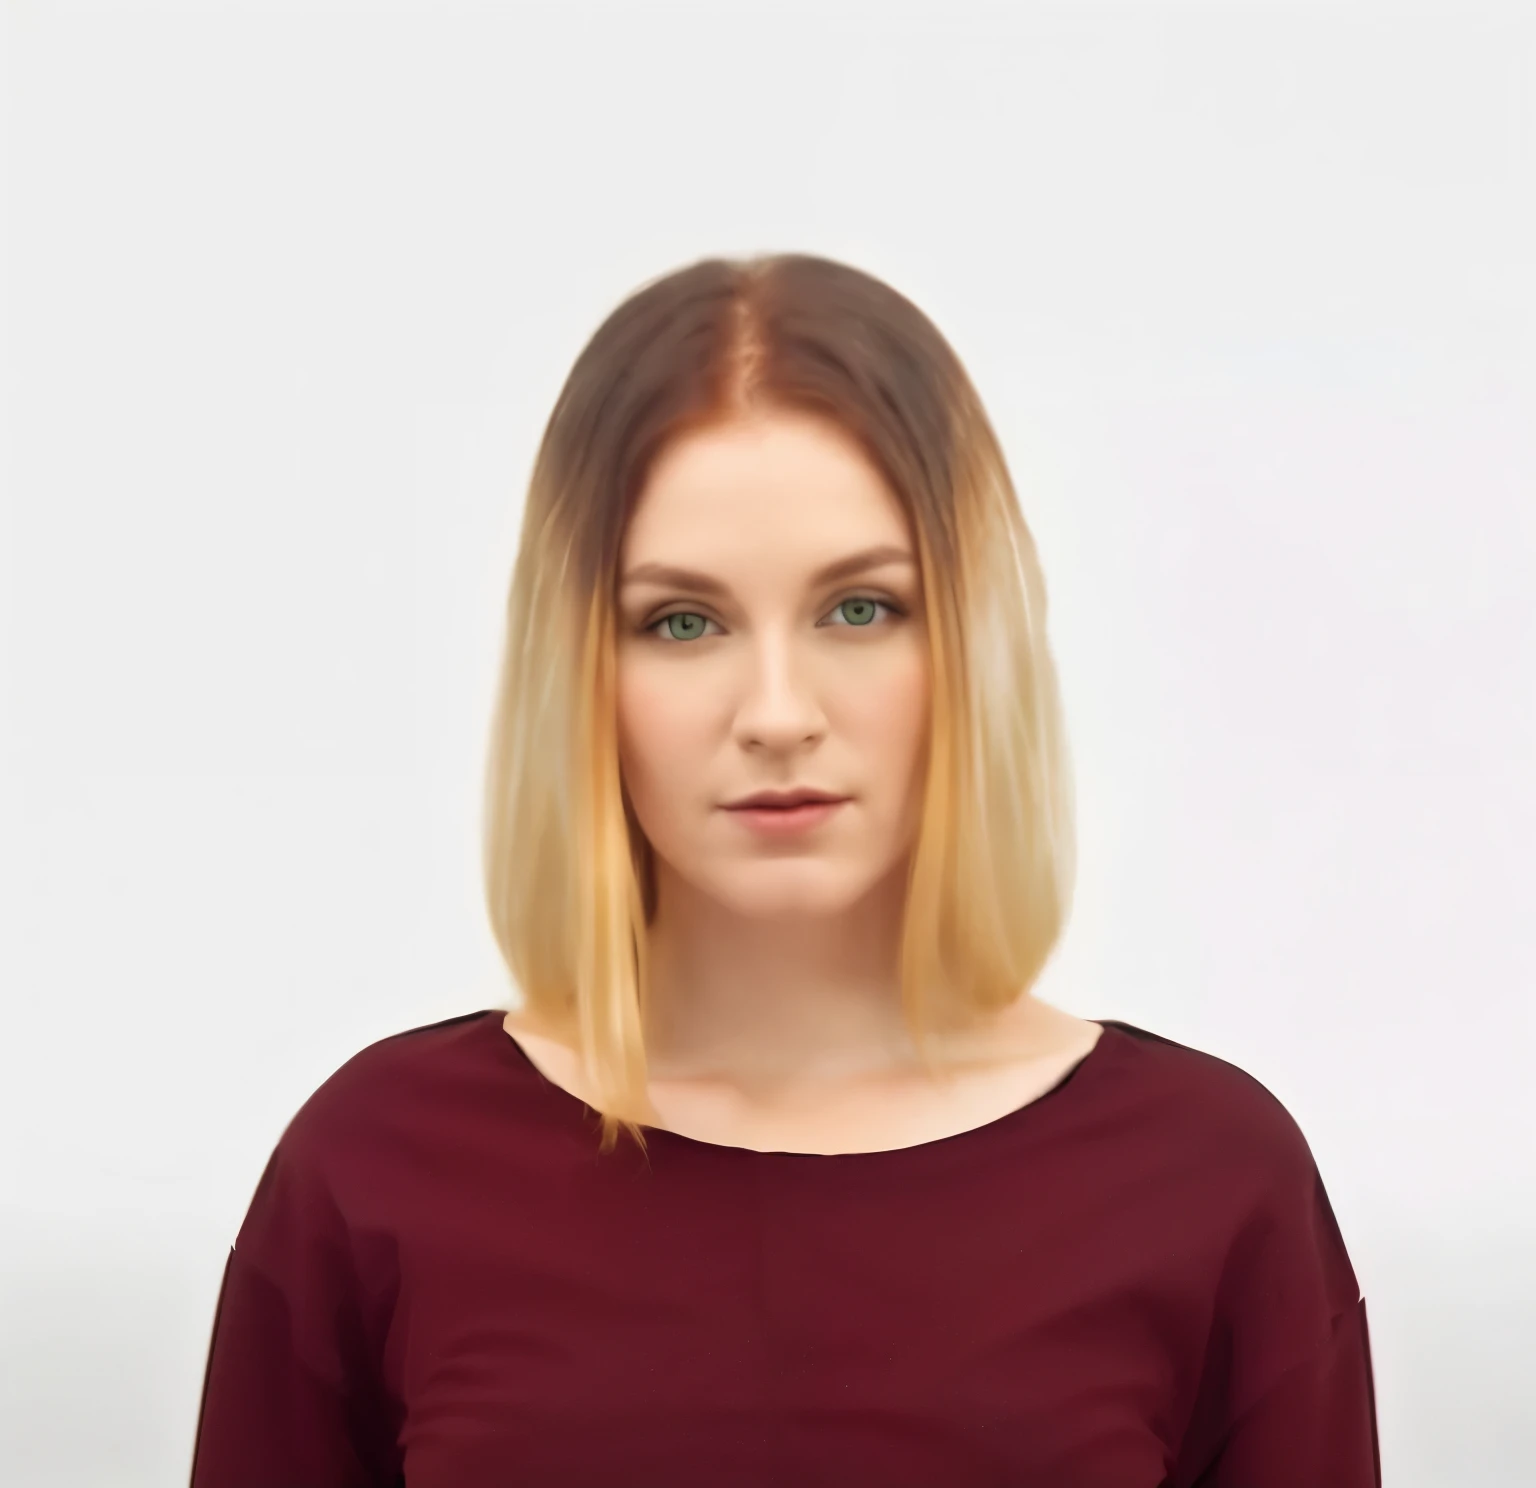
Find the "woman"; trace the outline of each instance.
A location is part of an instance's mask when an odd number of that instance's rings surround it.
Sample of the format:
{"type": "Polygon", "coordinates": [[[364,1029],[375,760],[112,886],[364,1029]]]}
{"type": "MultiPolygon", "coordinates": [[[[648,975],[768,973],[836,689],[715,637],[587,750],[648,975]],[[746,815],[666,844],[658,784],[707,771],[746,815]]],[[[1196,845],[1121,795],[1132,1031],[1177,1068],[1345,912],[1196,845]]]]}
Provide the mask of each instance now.
{"type": "Polygon", "coordinates": [[[549,421],[526,503],[488,775],[486,872],[491,923],[523,1001],[392,1035],[357,1053],[306,1102],[278,1141],[228,1261],[212,1335],[192,1488],[543,1488],[817,1484],[1151,1488],[1363,1488],[1380,1482],[1366,1309],[1307,1142],[1277,1099],[1237,1067],[1124,1022],[1071,1017],[1030,992],[1066,923],[1073,878],[1071,787],[1039,565],[994,433],[959,360],[918,308],[870,275],[816,257],[700,262],[646,285],[608,318],[579,357],[549,421]]]}

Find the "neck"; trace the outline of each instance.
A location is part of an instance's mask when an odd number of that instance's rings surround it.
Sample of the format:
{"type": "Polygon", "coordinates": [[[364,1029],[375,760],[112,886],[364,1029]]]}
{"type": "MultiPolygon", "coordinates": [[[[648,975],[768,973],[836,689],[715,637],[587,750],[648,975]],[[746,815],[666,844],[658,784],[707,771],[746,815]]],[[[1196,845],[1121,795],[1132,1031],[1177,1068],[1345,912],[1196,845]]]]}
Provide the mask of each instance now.
{"type": "Polygon", "coordinates": [[[862,900],[832,915],[746,916],[699,894],[669,874],[658,882],[658,909],[647,936],[646,1032],[649,1067],[657,1080],[719,1081],[754,1086],[811,1085],[909,1066],[918,1059],[900,1008],[900,940],[905,871],[892,875],[862,900]]]}

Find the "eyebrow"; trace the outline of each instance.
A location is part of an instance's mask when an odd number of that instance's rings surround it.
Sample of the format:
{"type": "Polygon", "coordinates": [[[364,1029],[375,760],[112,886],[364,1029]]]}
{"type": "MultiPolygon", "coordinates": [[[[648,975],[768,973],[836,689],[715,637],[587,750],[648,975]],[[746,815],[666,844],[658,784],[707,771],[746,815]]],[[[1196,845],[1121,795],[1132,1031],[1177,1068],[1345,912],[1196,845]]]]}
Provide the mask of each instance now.
{"type": "MultiPolygon", "coordinates": [[[[677,587],[718,596],[729,594],[728,586],[715,577],[695,570],[654,562],[636,565],[621,577],[621,588],[642,583],[668,587],[677,587]]],[[[820,585],[876,568],[900,564],[915,568],[914,556],[906,549],[895,545],[882,544],[852,553],[825,565],[812,575],[812,585],[820,585]]]]}

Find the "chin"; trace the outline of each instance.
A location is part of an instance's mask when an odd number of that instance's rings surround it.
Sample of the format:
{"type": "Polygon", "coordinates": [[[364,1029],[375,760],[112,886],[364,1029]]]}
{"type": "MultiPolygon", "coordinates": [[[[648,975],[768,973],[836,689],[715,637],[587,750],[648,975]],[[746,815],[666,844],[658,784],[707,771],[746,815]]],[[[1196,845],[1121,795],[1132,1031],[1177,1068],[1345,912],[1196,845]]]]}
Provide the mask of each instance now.
{"type": "Polygon", "coordinates": [[[785,862],[777,864],[759,862],[734,868],[715,877],[711,895],[735,913],[751,918],[808,917],[831,916],[849,911],[874,888],[878,875],[850,873],[846,867],[836,868],[826,864],[785,862]]]}

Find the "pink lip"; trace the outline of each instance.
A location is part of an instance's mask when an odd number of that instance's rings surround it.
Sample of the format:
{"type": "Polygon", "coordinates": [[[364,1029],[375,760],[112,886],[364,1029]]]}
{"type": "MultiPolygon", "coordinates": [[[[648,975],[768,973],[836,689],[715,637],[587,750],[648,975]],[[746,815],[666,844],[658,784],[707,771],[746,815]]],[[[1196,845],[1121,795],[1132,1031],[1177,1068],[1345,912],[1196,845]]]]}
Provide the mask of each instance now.
{"type": "Polygon", "coordinates": [[[824,822],[843,805],[847,804],[846,800],[808,802],[792,807],[746,807],[730,808],[730,814],[752,830],[766,836],[779,837],[797,834],[810,829],[824,822]]]}

